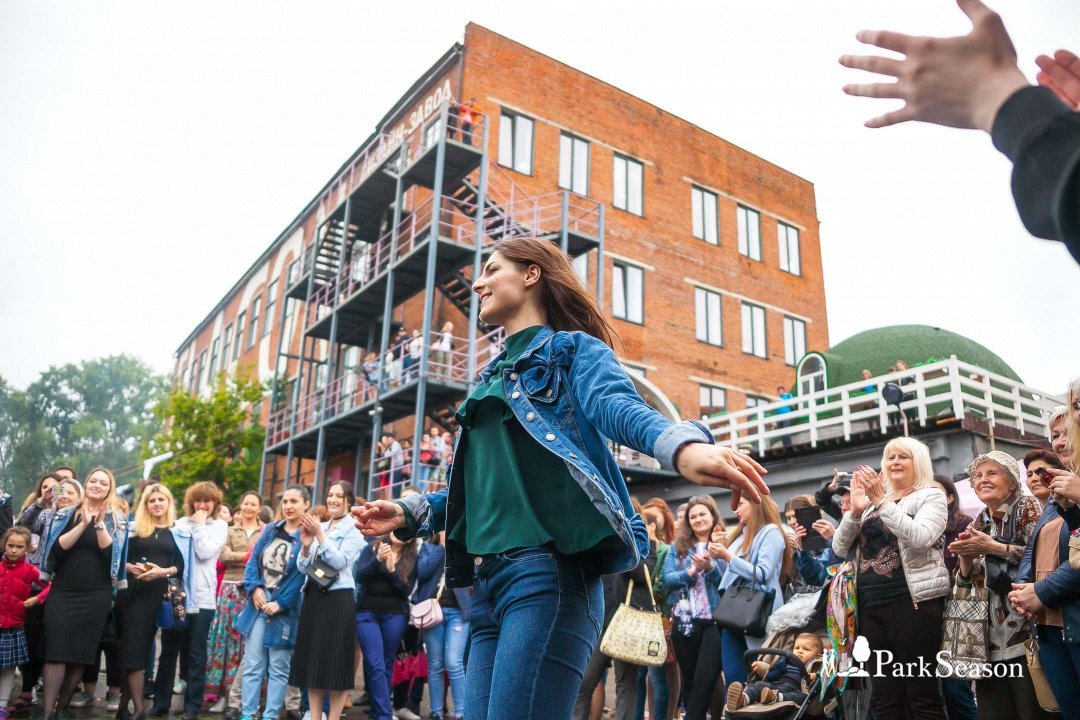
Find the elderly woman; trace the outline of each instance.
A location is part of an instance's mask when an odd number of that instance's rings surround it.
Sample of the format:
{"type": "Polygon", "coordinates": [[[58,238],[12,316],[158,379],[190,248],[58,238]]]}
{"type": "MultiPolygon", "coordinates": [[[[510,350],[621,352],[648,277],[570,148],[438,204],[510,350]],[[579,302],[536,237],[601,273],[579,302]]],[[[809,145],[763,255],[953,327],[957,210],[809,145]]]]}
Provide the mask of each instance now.
{"type": "Polygon", "coordinates": [[[990,663],[1007,667],[993,667],[987,677],[976,680],[979,720],[1050,717],[1039,706],[1026,664],[1025,643],[1030,639],[1030,629],[1025,617],[1011,607],[1008,597],[1012,582],[1039,519],[1041,505],[1035,497],[1023,494],[1016,460],[1004,452],[992,451],[975,458],[968,470],[973,489],[985,506],[974,522],[949,545],[949,550],[959,558],[959,567],[956,580],[958,586],[975,586],[987,588],[989,598],[987,643],[990,663]]]}
{"type": "MultiPolygon", "coordinates": [[[[1017,574],[1017,579],[1009,598],[1015,609],[1022,612],[1035,623],[1041,662],[1064,719],[1080,718],[1080,569],[1074,569],[1069,562],[1071,532],[1080,528],[1080,510],[1074,501],[1075,473],[1057,470],[1051,486],[1051,502],[1043,512],[1033,532],[1033,542],[1029,543],[1017,574]]],[[[1070,440],[1080,433],[1080,381],[1074,379],[1069,386],[1067,412],[1062,414],[1070,440]]],[[[1074,441],[1068,451],[1063,436],[1051,440],[1058,457],[1064,456],[1069,467],[1078,451],[1074,441]]],[[[1056,418],[1051,416],[1052,437],[1056,418]]]]}
{"type": "MultiPolygon", "coordinates": [[[[914,438],[898,437],[886,444],[882,456],[882,475],[865,465],[857,469],[853,476],[850,511],[846,512],[833,538],[834,553],[854,561],[856,573],[858,631],[875,651],[886,650],[892,653],[894,664],[917,663],[934,657],[940,649],[945,598],[951,586],[939,541],[944,533],[948,516],[946,495],[934,483],[932,464],[928,448],[914,438]]],[[[905,717],[945,719],[945,710],[936,677],[893,678],[892,667],[885,667],[880,677],[872,678],[872,706],[877,720],[905,717]]]]}

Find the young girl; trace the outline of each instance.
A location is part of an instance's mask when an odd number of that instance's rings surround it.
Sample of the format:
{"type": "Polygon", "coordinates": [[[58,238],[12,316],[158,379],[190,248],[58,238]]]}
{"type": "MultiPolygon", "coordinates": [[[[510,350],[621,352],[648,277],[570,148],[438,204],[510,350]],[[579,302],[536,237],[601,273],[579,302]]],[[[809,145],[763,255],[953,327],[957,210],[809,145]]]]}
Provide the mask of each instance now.
{"type": "Polygon", "coordinates": [[[557,245],[544,240],[518,238],[499,243],[471,288],[479,297],[481,322],[501,326],[507,334],[504,350],[484,369],[477,387],[457,412],[459,430],[448,489],[395,501],[377,501],[355,509],[361,531],[370,536],[400,531],[407,537],[446,530],[446,587],[474,586],[465,711],[470,720],[570,718],[585,666],[599,638],[603,604],[600,576],[632,570],[649,553],[648,533],[640,517],[633,511],[623,476],[610,451],[607,439],[645,453],[697,484],[732,488],[734,502],[745,492],[754,502],[767,490],[761,476],[765,469],[742,453],[713,445],[710,433],[696,422],[671,423],[642,399],[612,350],[615,333],[557,245]]]}
{"type": "Polygon", "coordinates": [[[31,534],[25,527],[17,526],[9,529],[3,536],[4,556],[0,564],[0,700],[0,720],[6,720],[8,716],[6,702],[12,691],[16,666],[28,664],[29,656],[23,625],[25,610],[43,602],[48,593],[48,586],[34,596],[32,586],[39,581],[39,570],[25,559],[30,546],[31,534]]]}

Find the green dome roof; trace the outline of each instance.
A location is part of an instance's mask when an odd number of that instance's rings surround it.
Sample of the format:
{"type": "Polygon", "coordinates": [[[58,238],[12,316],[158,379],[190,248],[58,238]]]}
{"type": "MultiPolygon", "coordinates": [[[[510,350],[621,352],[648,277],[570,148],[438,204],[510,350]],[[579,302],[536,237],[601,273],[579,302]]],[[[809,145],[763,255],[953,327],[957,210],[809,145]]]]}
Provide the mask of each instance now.
{"type": "Polygon", "coordinates": [[[828,386],[835,387],[860,380],[862,369],[869,369],[875,376],[885,374],[897,360],[902,360],[912,367],[946,359],[953,355],[962,361],[1020,382],[1019,376],[997,355],[973,340],[941,328],[923,325],[894,325],[864,331],[848,338],[822,353],[827,366],[828,386]]]}

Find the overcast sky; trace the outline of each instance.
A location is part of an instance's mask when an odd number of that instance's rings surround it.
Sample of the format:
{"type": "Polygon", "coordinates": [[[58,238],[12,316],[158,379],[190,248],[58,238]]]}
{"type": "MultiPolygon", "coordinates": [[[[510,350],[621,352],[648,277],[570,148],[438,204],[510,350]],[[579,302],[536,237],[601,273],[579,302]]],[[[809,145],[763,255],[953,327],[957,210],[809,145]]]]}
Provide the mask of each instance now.
{"type": "MultiPolygon", "coordinates": [[[[1080,316],[1072,299],[1080,271],[1062,246],[1026,235],[1009,194],[1009,165],[983,134],[916,125],[871,131],[861,121],[888,108],[890,102],[848,98],[839,89],[861,76],[836,64],[838,55],[860,50],[853,34],[866,27],[935,35],[967,33],[967,21],[951,0],[788,2],[543,2],[319,2],[49,3],[8,1],[0,4],[0,309],[0,374],[22,388],[50,365],[126,351],[169,373],[174,351],[230,287],[316,193],[417,77],[457,40],[470,19],[628,91],[812,181],[816,187],[832,344],[864,329],[895,323],[926,323],[962,333],[995,350],[1029,384],[1057,394],[1076,373],[1080,316]]],[[[1014,38],[1024,71],[1033,79],[1035,54],[1064,47],[1080,50],[1080,4],[1072,0],[1009,0],[995,3],[1014,38]]]]}

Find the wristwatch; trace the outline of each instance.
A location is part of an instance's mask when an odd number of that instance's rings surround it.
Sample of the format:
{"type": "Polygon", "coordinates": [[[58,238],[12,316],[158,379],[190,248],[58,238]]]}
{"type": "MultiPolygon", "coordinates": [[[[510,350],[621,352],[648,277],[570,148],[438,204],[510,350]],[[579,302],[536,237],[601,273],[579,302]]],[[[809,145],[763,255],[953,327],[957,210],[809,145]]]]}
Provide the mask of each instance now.
{"type": "Polygon", "coordinates": [[[97,530],[105,530],[106,526],[104,522],[94,524],[94,528],[97,530]]]}

